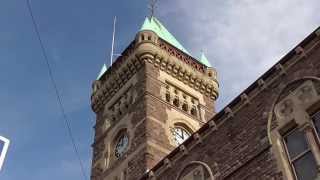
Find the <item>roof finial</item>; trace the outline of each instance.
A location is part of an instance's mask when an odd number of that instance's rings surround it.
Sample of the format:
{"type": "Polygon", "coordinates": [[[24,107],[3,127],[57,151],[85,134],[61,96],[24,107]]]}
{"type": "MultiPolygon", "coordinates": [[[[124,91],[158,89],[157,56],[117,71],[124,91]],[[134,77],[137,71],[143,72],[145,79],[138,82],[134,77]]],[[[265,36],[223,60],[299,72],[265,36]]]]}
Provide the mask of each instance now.
{"type": "Polygon", "coordinates": [[[149,8],[150,10],[150,17],[151,19],[154,15],[156,7],[156,4],[158,0],[150,0],[149,8]]]}

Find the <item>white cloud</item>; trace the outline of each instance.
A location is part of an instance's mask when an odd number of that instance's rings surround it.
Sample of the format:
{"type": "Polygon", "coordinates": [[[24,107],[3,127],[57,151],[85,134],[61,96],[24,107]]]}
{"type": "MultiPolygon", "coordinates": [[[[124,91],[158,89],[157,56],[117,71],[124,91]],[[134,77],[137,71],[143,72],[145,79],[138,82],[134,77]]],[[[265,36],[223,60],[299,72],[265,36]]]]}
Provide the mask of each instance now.
{"type": "Polygon", "coordinates": [[[219,103],[218,103],[220,109],[224,106],[274,64],[316,28],[320,25],[320,17],[318,14],[320,7],[318,0],[242,0],[235,1],[231,0],[222,1],[202,0],[197,1],[189,0],[181,0],[171,1],[167,0],[160,3],[159,12],[160,18],[165,22],[170,30],[176,29],[175,34],[191,52],[199,52],[202,48],[206,52],[209,59],[218,71],[220,84],[221,85],[219,103]]]}

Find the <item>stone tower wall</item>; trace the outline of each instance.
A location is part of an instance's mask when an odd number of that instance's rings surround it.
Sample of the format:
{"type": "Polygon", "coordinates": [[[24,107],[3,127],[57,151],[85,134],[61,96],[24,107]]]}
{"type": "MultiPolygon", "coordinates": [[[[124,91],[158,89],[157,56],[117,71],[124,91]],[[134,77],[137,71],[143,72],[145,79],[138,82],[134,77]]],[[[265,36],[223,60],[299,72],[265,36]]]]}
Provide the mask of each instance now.
{"type": "Polygon", "coordinates": [[[180,53],[180,51],[163,42],[152,31],[144,31],[137,34],[136,39],[123,54],[99,81],[93,83],[92,107],[97,115],[97,122],[95,126],[95,141],[93,145],[94,150],[92,168],[92,180],[108,179],[121,180],[127,179],[134,180],[139,178],[149,170],[176,147],[172,137],[171,130],[177,123],[185,125],[190,131],[194,132],[200,128],[203,124],[213,116],[214,112],[214,102],[218,95],[218,84],[216,80],[216,72],[212,69],[207,70],[205,66],[199,63],[195,63],[192,58],[183,54],[175,55],[171,52],[180,53]],[[127,152],[120,158],[115,158],[114,153],[115,139],[124,131],[129,137],[129,146],[127,152]],[[181,99],[178,104],[173,103],[173,97],[177,97],[181,99]],[[166,99],[166,94],[170,90],[171,100],[166,99]],[[182,60],[182,55],[189,59],[182,60]],[[169,46],[172,52],[167,51],[169,46]]]}

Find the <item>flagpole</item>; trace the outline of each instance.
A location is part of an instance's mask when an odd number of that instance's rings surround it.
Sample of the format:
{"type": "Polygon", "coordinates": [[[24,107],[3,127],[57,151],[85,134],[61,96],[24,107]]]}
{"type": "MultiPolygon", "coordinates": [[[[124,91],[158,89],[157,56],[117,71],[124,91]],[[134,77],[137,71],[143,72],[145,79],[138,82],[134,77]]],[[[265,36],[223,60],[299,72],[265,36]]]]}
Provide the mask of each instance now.
{"type": "Polygon", "coordinates": [[[112,66],[114,53],[114,48],[115,34],[116,19],[116,16],[114,17],[113,28],[112,43],[111,49],[110,62],[110,66],[112,66]]]}

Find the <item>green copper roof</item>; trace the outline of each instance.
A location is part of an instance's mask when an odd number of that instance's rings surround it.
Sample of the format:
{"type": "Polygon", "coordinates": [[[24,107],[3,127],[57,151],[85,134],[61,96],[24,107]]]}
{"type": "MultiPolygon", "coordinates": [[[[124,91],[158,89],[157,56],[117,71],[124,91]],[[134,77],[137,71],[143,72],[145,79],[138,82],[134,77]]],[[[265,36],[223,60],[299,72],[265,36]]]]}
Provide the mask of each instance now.
{"type": "MultiPolygon", "coordinates": [[[[166,41],[172,45],[179,49],[190,56],[192,56],[178,41],[162,24],[159,20],[154,17],[146,17],[144,22],[140,29],[140,31],[147,30],[153,31],[154,32],[162,39],[166,41]]],[[[212,67],[210,63],[204,54],[205,53],[202,53],[200,59],[196,58],[195,59],[204,65],[208,67],[212,67]]],[[[104,64],[97,78],[97,80],[101,78],[103,74],[107,71],[107,66],[104,64]]]]}
{"type": "Polygon", "coordinates": [[[99,76],[98,74],[97,80],[99,80],[103,74],[107,71],[107,67],[106,64],[104,64],[100,71],[99,76]]]}
{"type": "Polygon", "coordinates": [[[200,62],[206,66],[208,67],[212,67],[212,66],[203,52],[202,53],[200,58],[200,62]]]}
{"type": "Polygon", "coordinates": [[[141,28],[140,27],[140,31],[146,30],[150,30],[154,32],[161,38],[169,43],[182,51],[187,54],[190,55],[190,54],[177,40],[162,24],[159,20],[154,17],[149,18],[147,16],[141,28]]]}

